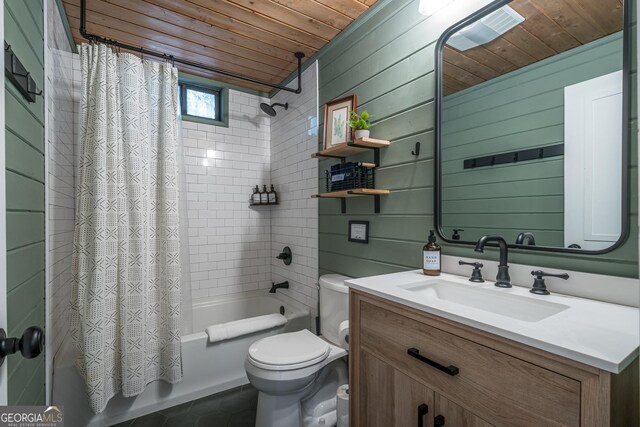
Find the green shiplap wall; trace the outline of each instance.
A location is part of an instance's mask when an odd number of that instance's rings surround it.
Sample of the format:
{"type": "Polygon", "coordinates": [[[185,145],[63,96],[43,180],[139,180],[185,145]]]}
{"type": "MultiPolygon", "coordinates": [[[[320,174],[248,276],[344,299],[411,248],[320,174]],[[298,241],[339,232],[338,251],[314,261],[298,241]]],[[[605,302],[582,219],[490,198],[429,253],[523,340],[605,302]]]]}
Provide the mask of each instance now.
{"type": "Polygon", "coordinates": [[[622,33],[617,33],[443,98],[442,149],[441,153],[443,172],[442,212],[443,232],[450,237],[453,229],[463,229],[462,240],[476,240],[483,235],[499,233],[509,242],[513,243],[520,232],[530,231],[534,234],[538,245],[564,247],[564,156],[474,169],[463,169],[464,159],[564,143],[564,87],[617,71],[622,70],[623,46],[622,33]]]}
{"type": "MultiPolygon", "coordinates": [[[[440,13],[427,19],[418,13],[418,0],[382,2],[371,10],[358,28],[330,44],[318,55],[320,104],[353,93],[357,94],[359,110],[368,109],[376,123],[371,132],[372,137],[392,140],[392,145],[381,152],[381,166],[376,175],[377,187],[393,190],[391,194],[381,198],[381,214],[373,214],[373,199],[362,197],[347,200],[347,214],[340,214],[340,200],[323,199],[319,201],[319,261],[320,273],[334,272],[359,277],[419,268],[421,264],[421,250],[433,225],[434,123],[434,45],[444,30],[468,14],[466,2],[457,2],[440,13]],[[370,221],[369,245],[347,242],[347,227],[349,219],[370,221]],[[420,157],[410,155],[416,141],[423,143],[420,157]]],[[[631,202],[631,236],[621,248],[604,255],[543,254],[531,251],[510,250],[510,262],[637,278],[638,270],[637,225],[637,197],[636,134],[632,131],[631,202]]],[[[468,246],[444,244],[444,254],[497,260],[497,253],[492,249],[478,255],[468,246]]],[[[636,99],[635,23],[632,30],[633,48],[632,99],[636,99]]],[[[325,189],[324,172],[334,161],[322,160],[319,167],[319,189],[325,189]]],[[[629,128],[636,129],[637,112],[633,109],[629,128]]],[[[371,160],[371,153],[353,157],[357,160],[371,160]]],[[[634,0],[632,16],[636,16],[634,0]]]]}
{"type": "MultiPolygon", "coordinates": [[[[7,289],[8,336],[20,336],[27,327],[34,325],[45,327],[45,211],[44,104],[42,96],[36,96],[36,103],[28,103],[7,79],[5,85],[6,155],[7,289]]],[[[42,0],[4,0],[4,11],[5,39],[33,77],[39,89],[44,87],[44,17],[42,0]]],[[[36,358],[29,360],[17,355],[7,358],[8,370],[8,403],[24,405],[45,404],[45,358],[42,354],[36,358]]]]}

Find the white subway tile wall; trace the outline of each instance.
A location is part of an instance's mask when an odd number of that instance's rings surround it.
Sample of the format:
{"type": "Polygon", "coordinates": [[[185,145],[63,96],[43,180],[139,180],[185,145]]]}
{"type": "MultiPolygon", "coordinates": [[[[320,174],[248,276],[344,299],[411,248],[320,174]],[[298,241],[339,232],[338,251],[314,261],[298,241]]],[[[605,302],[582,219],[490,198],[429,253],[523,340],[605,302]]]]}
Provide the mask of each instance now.
{"type": "Polygon", "coordinates": [[[254,186],[270,185],[270,119],[258,109],[260,102],[269,102],[264,98],[230,89],[229,100],[229,128],[183,121],[182,126],[183,161],[181,171],[186,189],[180,196],[186,197],[186,212],[182,214],[181,220],[186,227],[188,253],[183,260],[189,274],[192,297],[196,303],[198,298],[269,288],[271,277],[271,212],[269,207],[249,208],[249,200],[254,186]]]}
{"type": "Polygon", "coordinates": [[[47,295],[50,310],[46,333],[50,336],[50,347],[46,350],[52,357],[57,352],[67,331],[67,316],[71,287],[71,259],[73,243],[75,200],[75,178],[76,134],[74,124],[74,84],[73,55],[56,2],[47,2],[47,37],[46,104],[48,119],[48,128],[46,133],[48,154],[47,163],[48,173],[46,177],[47,207],[47,295]]]}
{"type": "MultiPolygon", "coordinates": [[[[271,119],[271,178],[280,198],[280,205],[271,208],[271,256],[272,280],[277,283],[288,279],[290,286],[289,290],[277,290],[308,306],[315,315],[317,310],[318,254],[318,201],[310,197],[317,192],[318,161],[310,156],[318,149],[318,131],[317,68],[313,63],[302,75],[303,92],[299,94],[280,92],[270,101],[289,104],[288,111],[278,109],[277,116],[271,119]],[[293,263],[288,266],[274,257],[286,246],[290,246],[293,254],[293,263]]],[[[297,84],[295,80],[290,86],[297,84]]]]}

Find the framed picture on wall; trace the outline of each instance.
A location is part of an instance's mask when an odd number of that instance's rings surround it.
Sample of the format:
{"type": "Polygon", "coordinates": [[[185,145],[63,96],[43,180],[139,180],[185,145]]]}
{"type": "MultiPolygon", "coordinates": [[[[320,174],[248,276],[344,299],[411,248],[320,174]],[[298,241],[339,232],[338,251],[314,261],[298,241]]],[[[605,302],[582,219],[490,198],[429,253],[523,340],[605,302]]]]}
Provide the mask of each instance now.
{"type": "Polygon", "coordinates": [[[351,139],[351,129],[348,123],[350,112],[355,111],[356,105],[356,95],[350,95],[350,96],[329,102],[325,104],[324,121],[324,139],[323,148],[327,149],[339,144],[347,142],[351,139]]]}
{"type": "Polygon", "coordinates": [[[348,241],[352,242],[361,243],[367,244],[369,239],[369,221],[357,221],[353,220],[349,222],[349,231],[348,241]]]}

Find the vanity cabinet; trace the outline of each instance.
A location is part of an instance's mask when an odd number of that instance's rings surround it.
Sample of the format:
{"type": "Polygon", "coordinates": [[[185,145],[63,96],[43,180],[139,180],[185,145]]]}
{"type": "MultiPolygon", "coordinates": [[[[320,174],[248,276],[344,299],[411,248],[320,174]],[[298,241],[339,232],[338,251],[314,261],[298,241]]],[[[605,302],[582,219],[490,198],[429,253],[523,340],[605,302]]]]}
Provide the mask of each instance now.
{"type": "Polygon", "coordinates": [[[564,426],[638,426],[638,359],[622,373],[617,375],[411,308],[351,289],[350,294],[350,341],[351,427],[411,427],[564,426]]]}

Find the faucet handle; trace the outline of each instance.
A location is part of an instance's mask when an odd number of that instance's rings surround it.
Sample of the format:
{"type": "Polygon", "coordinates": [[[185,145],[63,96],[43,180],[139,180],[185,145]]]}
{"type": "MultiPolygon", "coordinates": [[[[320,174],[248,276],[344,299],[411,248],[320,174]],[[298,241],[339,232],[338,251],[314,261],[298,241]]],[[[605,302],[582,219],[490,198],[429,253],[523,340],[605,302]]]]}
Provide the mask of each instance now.
{"type": "Polygon", "coordinates": [[[535,278],[532,288],[529,292],[540,295],[548,295],[551,293],[547,290],[545,282],[544,277],[554,277],[566,280],[570,277],[567,273],[559,274],[547,273],[541,270],[535,270],[530,272],[535,278]]]}
{"type": "Polygon", "coordinates": [[[469,279],[469,281],[473,282],[481,283],[485,282],[482,276],[481,269],[483,266],[483,264],[479,262],[467,262],[460,260],[459,261],[459,265],[466,265],[473,266],[474,268],[472,272],[471,276],[469,279]]]}
{"type": "Polygon", "coordinates": [[[283,251],[275,258],[283,261],[285,265],[290,265],[292,261],[292,252],[290,248],[291,247],[286,246],[283,250],[283,251]]]}

